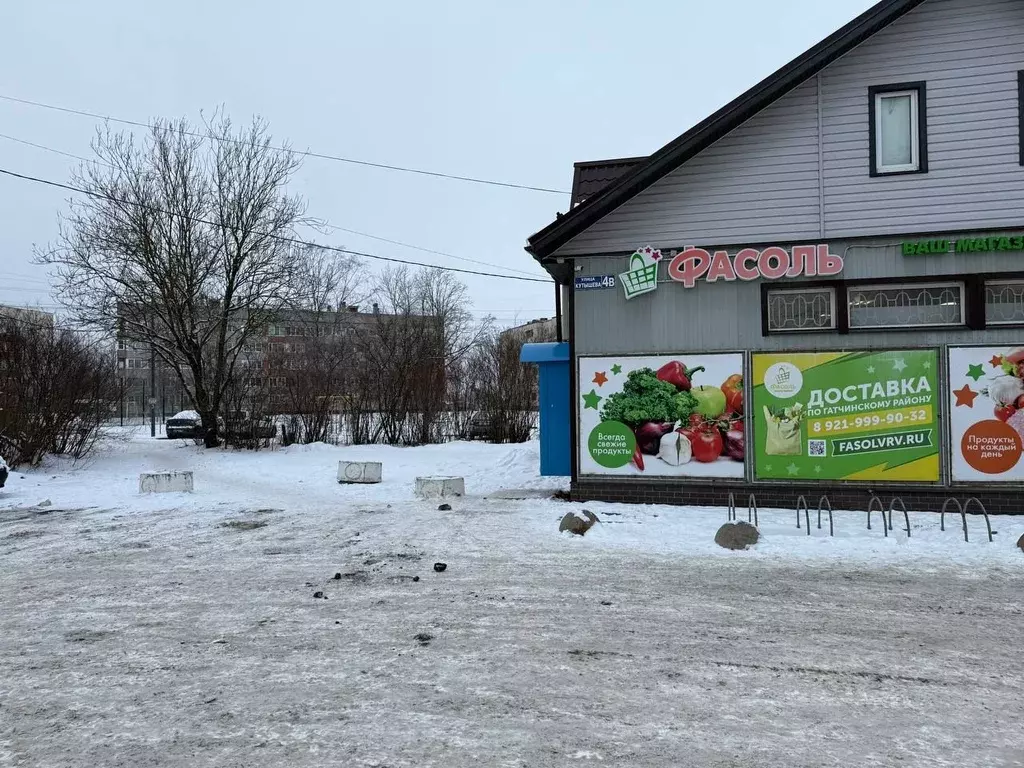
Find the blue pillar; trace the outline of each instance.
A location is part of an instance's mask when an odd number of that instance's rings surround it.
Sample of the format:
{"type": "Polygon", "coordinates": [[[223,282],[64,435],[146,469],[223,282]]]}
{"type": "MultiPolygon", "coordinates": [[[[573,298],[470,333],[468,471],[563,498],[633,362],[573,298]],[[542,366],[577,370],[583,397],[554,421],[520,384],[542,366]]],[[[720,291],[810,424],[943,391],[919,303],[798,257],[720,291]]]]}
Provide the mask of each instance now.
{"type": "Polygon", "coordinates": [[[520,362],[537,364],[539,368],[540,474],[544,476],[569,476],[571,472],[571,449],[569,380],[570,370],[568,343],[545,343],[541,344],[523,344],[520,362]]]}

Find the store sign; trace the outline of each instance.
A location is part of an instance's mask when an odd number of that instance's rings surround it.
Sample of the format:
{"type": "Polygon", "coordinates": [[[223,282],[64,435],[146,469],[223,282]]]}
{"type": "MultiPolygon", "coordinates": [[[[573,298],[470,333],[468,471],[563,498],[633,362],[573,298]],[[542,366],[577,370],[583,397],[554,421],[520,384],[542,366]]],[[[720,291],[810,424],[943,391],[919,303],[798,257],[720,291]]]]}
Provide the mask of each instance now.
{"type": "Polygon", "coordinates": [[[707,282],[765,279],[774,280],[801,277],[830,277],[838,275],[844,270],[844,260],[842,256],[831,254],[828,244],[795,246],[790,250],[775,246],[760,251],[752,248],[741,249],[733,258],[727,251],[721,250],[713,252],[689,246],[673,258],[668,269],[669,277],[689,288],[695,287],[699,278],[707,282]]]}
{"type": "Polygon", "coordinates": [[[936,349],[875,352],[843,352],[756,354],[752,356],[753,433],[755,477],[760,480],[787,480],[795,482],[822,480],[938,482],[939,478],[939,433],[938,356],[936,349]]]}
{"type": "Polygon", "coordinates": [[[742,423],[744,403],[743,354],[733,353],[645,357],[580,358],[578,372],[579,466],[581,475],[616,476],[640,478],[743,478],[746,444],[742,423]]]}
{"type": "Polygon", "coordinates": [[[579,276],[575,277],[574,286],[576,290],[589,290],[612,289],[616,287],[616,277],[613,275],[601,275],[597,276],[579,276]]]}
{"type": "Polygon", "coordinates": [[[662,258],[662,251],[647,246],[634,252],[629,259],[629,270],[618,275],[627,301],[638,296],[654,292],[657,288],[658,282],[658,266],[662,258]]]}
{"type": "Polygon", "coordinates": [[[1024,349],[1024,345],[1004,347],[954,347],[949,349],[951,467],[953,481],[988,482],[1024,482],[1024,349]]]}
{"type": "Polygon", "coordinates": [[[1017,252],[1024,251],[1024,236],[1017,236],[1007,237],[968,238],[953,240],[945,239],[910,241],[901,243],[901,248],[903,256],[928,255],[935,255],[951,253],[962,254],[1004,252],[1017,252]]]}

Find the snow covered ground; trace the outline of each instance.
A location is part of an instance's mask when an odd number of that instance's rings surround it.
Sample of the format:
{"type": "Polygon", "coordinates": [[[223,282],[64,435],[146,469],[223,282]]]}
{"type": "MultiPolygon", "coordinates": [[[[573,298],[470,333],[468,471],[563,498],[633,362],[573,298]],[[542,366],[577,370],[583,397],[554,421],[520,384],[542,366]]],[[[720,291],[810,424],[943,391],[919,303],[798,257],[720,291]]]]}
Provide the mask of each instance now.
{"type": "Polygon", "coordinates": [[[604,521],[583,539],[557,534],[558,519],[572,506],[549,498],[565,481],[537,477],[537,447],[457,443],[426,448],[308,446],[261,453],[214,451],[138,435],[85,464],[13,473],[0,498],[0,766],[446,766],[1024,766],[1024,673],[1019,660],[1024,619],[1024,554],[1013,546],[1024,531],[1024,518],[993,518],[997,541],[989,544],[982,519],[970,520],[971,543],[964,543],[957,519],[940,532],[935,517],[912,512],[913,535],[865,528],[863,513],[836,512],[836,538],[796,529],[793,511],[761,512],[762,543],[752,552],[726,552],[712,542],[725,510],[587,504],[604,521]],[[464,474],[469,495],[447,513],[412,497],[413,479],[424,474],[464,474]],[[196,493],[138,496],[139,471],[193,469],[196,493]],[[335,481],[338,460],[383,460],[385,482],[378,486],[341,486],[335,481]]]}

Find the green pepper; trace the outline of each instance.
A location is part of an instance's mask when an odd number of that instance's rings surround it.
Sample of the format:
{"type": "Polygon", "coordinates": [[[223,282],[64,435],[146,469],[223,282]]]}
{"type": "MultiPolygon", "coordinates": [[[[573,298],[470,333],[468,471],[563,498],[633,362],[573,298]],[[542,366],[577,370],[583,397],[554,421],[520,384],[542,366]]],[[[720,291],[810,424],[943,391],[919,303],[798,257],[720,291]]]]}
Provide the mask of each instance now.
{"type": "Polygon", "coordinates": [[[714,420],[722,416],[726,408],[726,394],[718,387],[704,385],[691,388],[691,393],[698,401],[697,412],[707,419],[714,420]]]}

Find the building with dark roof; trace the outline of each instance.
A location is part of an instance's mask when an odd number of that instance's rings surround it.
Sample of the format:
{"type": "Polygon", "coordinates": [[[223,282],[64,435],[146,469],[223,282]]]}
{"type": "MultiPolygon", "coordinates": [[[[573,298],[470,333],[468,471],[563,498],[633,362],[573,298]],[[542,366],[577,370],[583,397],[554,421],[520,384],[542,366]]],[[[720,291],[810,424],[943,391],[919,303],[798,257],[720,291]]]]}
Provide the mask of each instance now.
{"type": "Polygon", "coordinates": [[[717,504],[754,495],[763,505],[788,506],[825,495],[839,507],[864,510],[873,495],[935,510],[950,496],[978,495],[994,510],[1016,510],[1024,476],[1024,4],[1005,0],[884,0],[650,156],[576,164],[571,208],[528,238],[527,250],[561,285],[572,365],[573,493],[577,498],[717,504]]]}

